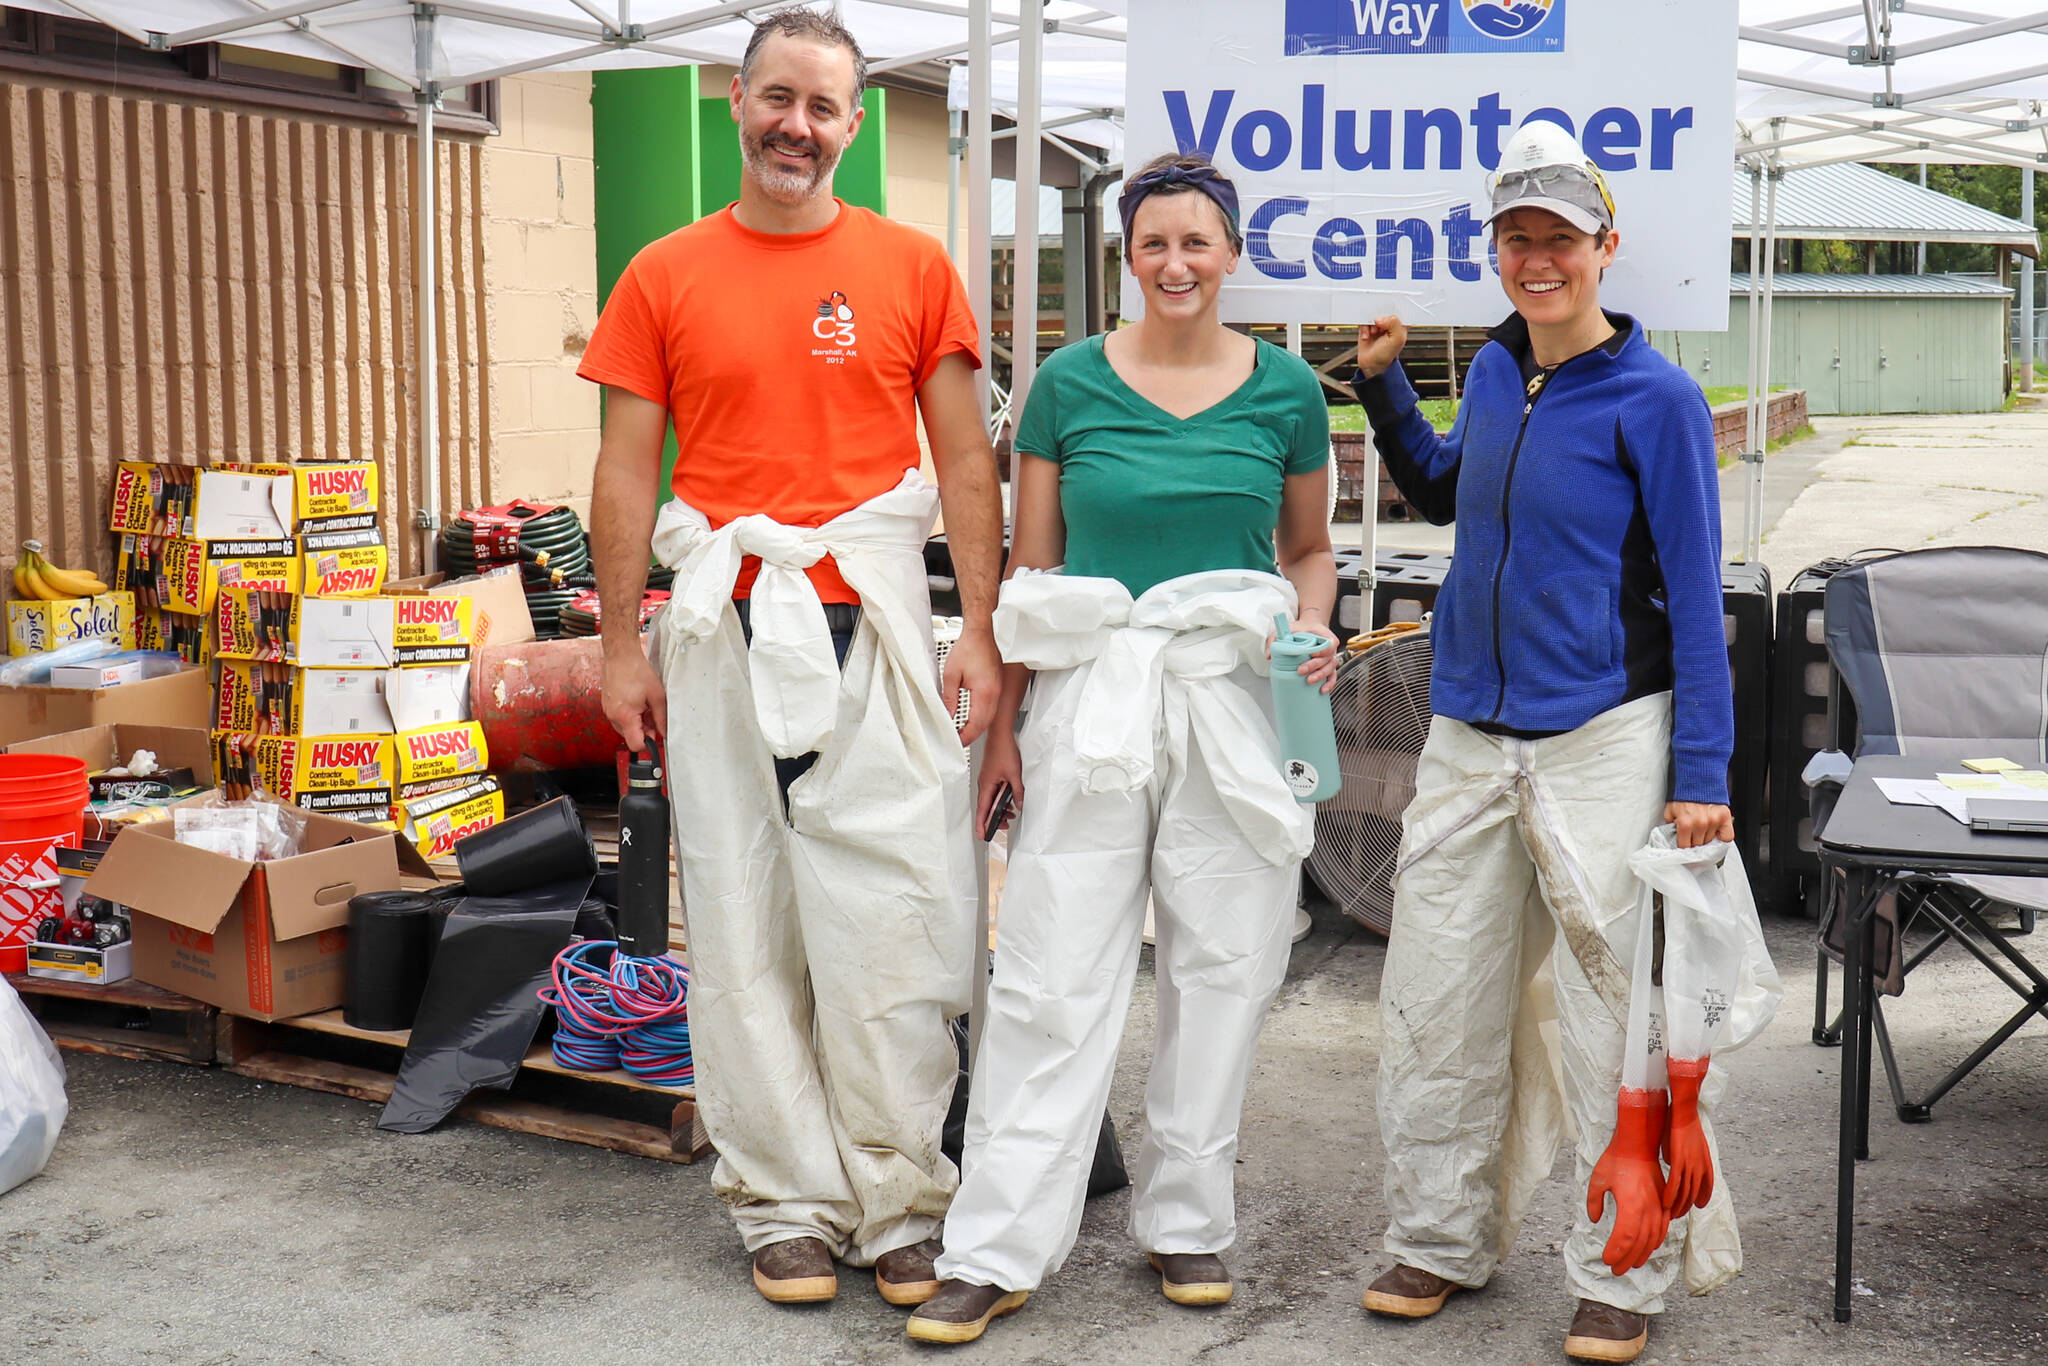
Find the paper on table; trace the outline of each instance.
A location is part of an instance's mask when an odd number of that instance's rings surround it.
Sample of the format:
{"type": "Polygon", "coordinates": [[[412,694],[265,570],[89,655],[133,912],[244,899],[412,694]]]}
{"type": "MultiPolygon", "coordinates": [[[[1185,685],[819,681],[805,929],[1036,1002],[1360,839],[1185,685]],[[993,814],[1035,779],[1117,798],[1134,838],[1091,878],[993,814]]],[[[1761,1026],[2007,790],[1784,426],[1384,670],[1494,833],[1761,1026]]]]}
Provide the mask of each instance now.
{"type": "Polygon", "coordinates": [[[2048,801],[2048,782],[2030,781],[2019,781],[2011,774],[1985,775],[1941,774],[1936,776],[1941,784],[1955,791],[1977,795],[1989,795],[2008,800],[2048,801]]]}
{"type": "Polygon", "coordinates": [[[2037,770],[2021,770],[2003,774],[2008,781],[2031,789],[2048,790],[2048,772],[2037,770]]]}
{"type": "Polygon", "coordinates": [[[2000,757],[1978,759],[1964,759],[1961,766],[1974,772],[1987,774],[2008,772],[2021,769],[2023,766],[2012,760],[2000,757]]]}
{"type": "Polygon", "coordinates": [[[1939,808],[1958,821],[1967,824],[1967,817],[1964,794],[1953,790],[1938,781],[1890,778],[1876,778],[1875,782],[1882,794],[1893,804],[1925,805],[1939,808]]]}

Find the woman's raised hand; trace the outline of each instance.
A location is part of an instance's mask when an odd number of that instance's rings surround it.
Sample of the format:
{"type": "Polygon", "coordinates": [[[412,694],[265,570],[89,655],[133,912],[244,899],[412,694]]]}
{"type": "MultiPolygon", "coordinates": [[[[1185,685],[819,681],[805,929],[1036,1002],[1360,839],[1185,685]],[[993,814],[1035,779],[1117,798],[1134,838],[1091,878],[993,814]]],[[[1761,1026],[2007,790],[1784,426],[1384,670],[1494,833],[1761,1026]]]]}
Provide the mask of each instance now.
{"type": "Polygon", "coordinates": [[[1407,325],[1396,315],[1386,315],[1360,327],[1357,336],[1357,365],[1367,378],[1375,378],[1391,366],[1404,347],[1408,331],[1407,325]]]}

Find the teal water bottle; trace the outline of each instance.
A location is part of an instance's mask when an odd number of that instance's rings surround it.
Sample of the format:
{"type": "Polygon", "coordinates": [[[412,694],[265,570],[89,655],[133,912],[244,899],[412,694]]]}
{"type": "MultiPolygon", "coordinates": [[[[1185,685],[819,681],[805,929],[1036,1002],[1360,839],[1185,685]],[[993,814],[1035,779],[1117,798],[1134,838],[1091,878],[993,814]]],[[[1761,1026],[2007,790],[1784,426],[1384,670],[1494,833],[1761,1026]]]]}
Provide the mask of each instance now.
{"type": "Polygon", "coordinates": [[[1328,639],[1316,633],[1292,632],[1286,615],[1275,614],[1277,636],[1271,650],[1271,682],[1275,717],[1279,737],[1283,779],[1299,803],[1321,802],[1335,795],[1342,785],[1330,698],[1297,671],[1301,664],[1328,645],[1328,639]]]}

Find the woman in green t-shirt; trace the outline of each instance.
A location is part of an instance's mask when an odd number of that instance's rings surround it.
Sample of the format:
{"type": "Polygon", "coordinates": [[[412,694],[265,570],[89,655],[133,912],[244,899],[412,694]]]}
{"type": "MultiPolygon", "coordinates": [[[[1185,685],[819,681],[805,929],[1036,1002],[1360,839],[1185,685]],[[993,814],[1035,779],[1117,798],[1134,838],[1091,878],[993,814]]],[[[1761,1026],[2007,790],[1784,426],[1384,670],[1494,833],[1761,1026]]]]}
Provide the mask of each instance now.
{"type": "Polygon", "coordinates": [[[1126,259],[1146,302],[1141,322],[1056,352],[1041,370],[1019,426],[1013,551],[996,623],[1007,676],[981,768],[980,825],[988,827],[1006,790],[1019,809],[969,1117],[961,1185],[945,1225],[940,1291],[909,1320],[910,1336],[932,1342],[967,1342],[1017,1306],[1072,1249],[1137,965],[1148,898],[1156,909],[1159,1030],[1134,1178],[1131,1230],[1174,1303],[1211,1306],[1229,1300],[1233,1286],[1219,1256],[1235,1239],[1233,1173],[1239,1116],[1261,1021],[1284,977],[1311,818],[1281,778],[1265,655],[1277,612],[1330,641],[1300,672],[1327,690],[1335,672],[1335,640],[1327,625],[1336,585],[1328,528],[1329,424],[1318,378],[1300,358],[1221,325],[1217,297],[1241,250],[1234,188],[1204,157],[1162,156],[1129,179],[1121,203],[1126,259]]]}

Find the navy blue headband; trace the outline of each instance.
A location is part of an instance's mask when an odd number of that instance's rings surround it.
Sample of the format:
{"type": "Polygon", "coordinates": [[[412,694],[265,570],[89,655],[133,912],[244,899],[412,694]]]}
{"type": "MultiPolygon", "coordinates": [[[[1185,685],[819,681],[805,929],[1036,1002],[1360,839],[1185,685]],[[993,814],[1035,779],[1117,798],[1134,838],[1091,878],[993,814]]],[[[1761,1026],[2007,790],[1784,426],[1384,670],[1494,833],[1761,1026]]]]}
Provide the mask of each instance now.
{"type": "Polygon", "coordinates": [[[1139,205],[1156,190],[1169,185],[1189,185],[1205,194],[1220,208],[1234,232],[1239,221],[1239,200],[1233,183],[1211,164],[1189,168],[1175,163],[1127,181],[1119,198],[1119,210],[1126,244],[1131,240],[1133,219],[1139,205]]]}

